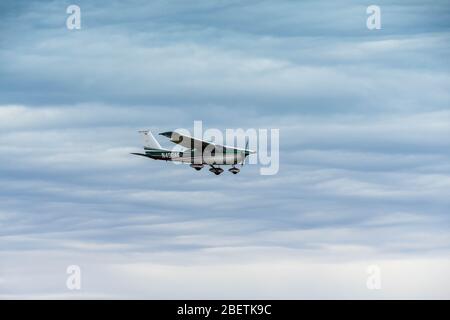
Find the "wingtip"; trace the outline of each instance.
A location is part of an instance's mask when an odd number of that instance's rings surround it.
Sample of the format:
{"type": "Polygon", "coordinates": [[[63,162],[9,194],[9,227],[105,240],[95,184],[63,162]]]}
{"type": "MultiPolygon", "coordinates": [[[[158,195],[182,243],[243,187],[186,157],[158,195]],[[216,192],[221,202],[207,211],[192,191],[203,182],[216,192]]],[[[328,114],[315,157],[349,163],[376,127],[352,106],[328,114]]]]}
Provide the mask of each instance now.
{"type": "Polygon", "coordinates": [[[163,132],[158,134],[169,138],[171,137],[173,132],[171,131],[166,131],[168,132],[163,132]]]}

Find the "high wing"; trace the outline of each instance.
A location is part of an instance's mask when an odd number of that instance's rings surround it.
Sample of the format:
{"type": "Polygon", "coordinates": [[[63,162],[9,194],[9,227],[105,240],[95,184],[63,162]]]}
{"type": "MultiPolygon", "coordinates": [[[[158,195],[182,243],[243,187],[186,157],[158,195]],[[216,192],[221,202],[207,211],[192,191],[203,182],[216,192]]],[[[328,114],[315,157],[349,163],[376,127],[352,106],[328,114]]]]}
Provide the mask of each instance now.
{"type": "Polygon", "coordinates": [[[210,147],[207,149],[221,149],[225,152],[242,152],[247,154],[254,153],[254,152],[250,150],[221,145],[206,141],[198,139],[185,135],[179,133],[175,131],[169,131],[161,133],[160,134],[170,139],[171,142],[178,144],[186,148],[190,149],[205,150],[205,148],[210,147]]]}
{"type": "Polygon", "coordinates": [[[192,137],[180,134],[180,133],[174,131],[170,131],[168,132],[164,132],[159,134],[170,139],[171,142],[178,144],[186,148],[191,149],[199,149],[203,150],[209,145],[216,146],[212,143],[208,142],[202,140],[196,139],[192,137]]]}

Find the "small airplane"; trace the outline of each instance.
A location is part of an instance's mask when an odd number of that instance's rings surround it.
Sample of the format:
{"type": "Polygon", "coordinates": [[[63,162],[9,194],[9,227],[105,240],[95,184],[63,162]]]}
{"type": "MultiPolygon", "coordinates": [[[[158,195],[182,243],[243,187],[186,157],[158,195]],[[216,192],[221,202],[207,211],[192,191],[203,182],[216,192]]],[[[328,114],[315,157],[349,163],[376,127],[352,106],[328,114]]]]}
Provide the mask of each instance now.
{"type": "Polygon", "coordinates": [[[160,133],[160,135],[167,137],[172,142],[188,149],[181,151],[174,151],[162,148],[161,146],[149,130],[139,131],[143,135],[144,141],[144,153],[130,153],[132,154],[147,157],[156,160],[175,161],[185,163],[189,163],[191,167],[198,171],[202,169],[206,164],[212,167],[208,170],[216,175],[220,175],[224,171],[219,165],[231,165],[230,172],[236,175],[241,170],[235,166],[238,164],[244,165],[246,157],[256,152],[248,149],[248,139],[244,149],[221,145],[198,139],[172,131],[160,133]]]}

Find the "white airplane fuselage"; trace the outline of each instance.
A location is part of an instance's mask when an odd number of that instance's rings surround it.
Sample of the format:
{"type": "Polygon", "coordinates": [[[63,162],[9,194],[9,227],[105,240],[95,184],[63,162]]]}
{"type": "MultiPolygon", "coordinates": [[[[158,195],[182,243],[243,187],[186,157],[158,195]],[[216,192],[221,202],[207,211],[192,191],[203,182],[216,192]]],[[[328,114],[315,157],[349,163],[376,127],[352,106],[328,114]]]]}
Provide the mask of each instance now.
{"type": "Polygon", "coordinates": [[[236,153],[226,153],[215,155],[198,155],[188,154],[181,152],[164,152],[158,153],[149,151],[151,152],[145,152],[148,156],[159,160],[174,161],[192,164],[218,165],[230,165],[242,163],[244,161],[245,157],[244,153],[240,152],[236,153]]]}

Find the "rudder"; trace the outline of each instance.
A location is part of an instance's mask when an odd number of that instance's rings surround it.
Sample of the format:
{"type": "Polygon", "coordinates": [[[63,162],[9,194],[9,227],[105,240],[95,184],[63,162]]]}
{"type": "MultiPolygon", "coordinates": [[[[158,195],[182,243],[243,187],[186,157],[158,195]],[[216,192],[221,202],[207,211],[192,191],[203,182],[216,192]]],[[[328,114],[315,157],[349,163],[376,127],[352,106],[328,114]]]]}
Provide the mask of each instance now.
{"type": "Polygon", "coordinates": [[[152,149],[162,149],[160,145],[156,139],[154,137],[150,131],[151,130],[143,130],[138,132],[141,134],[142,134],[144,142],[144,147],[152,149]]]}

